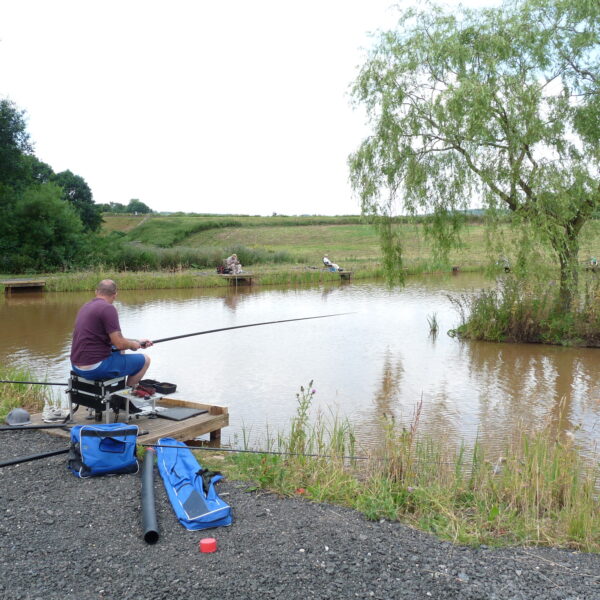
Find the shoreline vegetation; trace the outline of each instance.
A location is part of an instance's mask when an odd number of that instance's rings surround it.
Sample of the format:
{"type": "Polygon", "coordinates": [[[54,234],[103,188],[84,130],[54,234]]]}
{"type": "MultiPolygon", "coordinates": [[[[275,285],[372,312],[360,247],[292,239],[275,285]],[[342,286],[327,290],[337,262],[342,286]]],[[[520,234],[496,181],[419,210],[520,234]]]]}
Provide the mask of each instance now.
{"type": "MultiPolygon", "coordinates": [[[[45,289],[50,292],[91,291],[100,279],[111,278],[118,281],[120,289],[216,288],[229,286],[230,282],[217,274],[216,267],[229,255],[235,252],[255,285],[312,285],[338,281],[341,275],[324,270],[321,259],[326,253],[354,279],[385,279],[388,274],[381,253],[381,239],[377,227],[358,216],[312,216],[290,217],[276,215],[271,217],[179,214],[166,216],[152,215],[104,215],[102,235],[105,262],[92,268],[37,274],[46,281],[45,289]]],[[[404,276],[464,272],[484,273],[497,283],[493,288],[450,298],[460,317],[460,324],[452,333],[466,339],[596,347],[600,346],[600,311],[596,310],[600,298],[599,267],[591,268],[591,260],[600,254],[600,221],[593,220],[585,226],[580,251],[581,292],[569,313],[560,306],[558,279],[559,273],[550,256],[540,248],[523,276],[516,280],[505,254],[492,254],[482,216],[464,215],[465,227],[458,245],[450,250],[446,260],[438,257],[425,234],[426,218],[397,218],[395,225],[403,240],[403,271],[404,276]]],[[[508,221],[503,226],[507,244],[517,243],[508,221]]],[[[26,273],[17,276],[26,277],[35,275],[26,273]]],[[[0,279],[16,277],[4,274],[0,279]]]]}
{"type": "MultiPolygon", "coordinates": [[[[383,417],[384,435],[379,446],[365,451],[357,448],[351,424],[334,416],[309,418],[311,401],[315,393],[311,382],[297,394],[297,409],[286,434],[280,434],[266,443],[270,454],[236,452],[219,461],[204,451],[201,460],[225,473],[227,478],[248,481],[249,489],[265,489],[288,497],[299,496],[311,501],[342,505],[359,511],[369,519],[398,521],[457,544],[499,546],[550,546],[595,553],[600,552],[600,516],[597,484],[600,471],[596,460],[582,458],[568,436],[560,437],[549,421],[534,432],[520,432],[507,443],[503,456],[489,457],[477,441],[472,448],[422,435],[419,426],[421,403],[416,404],[411,423],[401,425],[383,417]]],[[[250,450],[250,441],[245,437],[243,450],[250,450]]]]}
{"type": "MultiPolygon", "coordinates": [[[[207,468],[219,470],[229,479],[247,482],[249,490],[264,490],[285,496],[348,507],[363,513],[368,519],[398,521],[457,544],[475,546],[545,546],[600,553],[600,516],[597,484],[600,473],[597,461],[580,456],[570,437],[558,435],[551,422],[543,424],[535,432],[520,432],[508,441],[502,456],[487,456],[479,442],[470,448],[459,443],[423,436],[419,426],[421,405],[417,404],[411,421],[403,426],[382,416],[384,434],[378,446],[366,449],[358,447],[351,423],[334,415],[311,417],[310,410],[315,391],[311,382],[297,393],[297,410],[286,430],[267,440],[252,442],[244,432],[240,452],[200,451],[199,459],[207,468]]],[[[43,386],[9,384],[0,386],[0,415],[3,419],[10,408],[20,405],[32,411],[41,410],[43,403],[43,386]]],[[[1,369],[3,379],[28,380],[30,376],[24,371],[1,369]]]]}

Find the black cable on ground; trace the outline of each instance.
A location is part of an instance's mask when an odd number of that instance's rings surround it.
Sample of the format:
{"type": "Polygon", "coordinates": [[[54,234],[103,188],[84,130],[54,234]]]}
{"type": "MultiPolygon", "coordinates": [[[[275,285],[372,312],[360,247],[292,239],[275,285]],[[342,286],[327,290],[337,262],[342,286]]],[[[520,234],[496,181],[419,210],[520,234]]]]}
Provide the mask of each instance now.
{"type": "Polygon", "coordinates": [[[57,450],[45,453],[32,455],[23,457],[19,457],[12,459],[0,462],[0,468],[7,466],[18,464],[25,462],[32,461],[61,454],[65,454],[69,452],[69,448],[65,448],[67,449],[57,450]]]}

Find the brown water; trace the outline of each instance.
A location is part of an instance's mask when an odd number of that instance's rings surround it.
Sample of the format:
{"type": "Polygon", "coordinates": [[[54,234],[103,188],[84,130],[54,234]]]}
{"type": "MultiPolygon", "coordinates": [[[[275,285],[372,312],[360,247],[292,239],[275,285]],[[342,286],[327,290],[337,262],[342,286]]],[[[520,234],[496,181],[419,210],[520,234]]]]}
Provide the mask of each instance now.
{"type": "MultiPolygon", "coordinates": [[[[161,343],[148,350],[153,362],[146,377],[178,384],[177,397],[230,407],[230,426],[224,432],[223,442],[240,443],[244,434],[255,447],[263,444],[264,436],[285,429],[294,413],[298,389],[312,380],[316,391],[313,410],[349,417],[362,445],[370,445],[381,437],[383,413],[409,424],[419,400],[423,401],[420,430],[452,440],[470,443],[477,437],[498,451],[522,426],[530,431],[551,422],[562,432],[573,436],[586,453],[594,449],[600,433],[600,378],[598,372],[599,350],[530,345],[462,342],[445,334],[459,320],[447,297],[447,293],[462,293],[491,284],[479,276],[461,274],[457,276],[412,278],[405,288],[390,290],[381,284],[356,282],[319,287],[218,290],[169,290],[121,292],[116,303],[124,334],[130,337],[162,338],[186,333],[250,323],[341,312],[353,312],[346,316],[236,330],[161,343]],[[428,316],[435,313],[441,329],[436,339],[429,335],[428,316]]],[[[0,362],[27,367],[41,380],[66,382],[69,369],[68,358],[73,321],[80,306],[91,297],[86,293],[18,294],[0,301],[0,362]]]]}

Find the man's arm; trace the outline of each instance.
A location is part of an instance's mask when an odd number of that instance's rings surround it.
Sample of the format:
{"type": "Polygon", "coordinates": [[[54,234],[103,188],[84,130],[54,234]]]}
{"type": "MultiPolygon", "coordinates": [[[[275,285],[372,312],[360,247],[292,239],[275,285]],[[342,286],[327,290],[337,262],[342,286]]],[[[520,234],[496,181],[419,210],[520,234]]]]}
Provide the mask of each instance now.
{"type": "Polygon", "coordinates": [[[147,347],[152,345],[152,342],[149,340],[137,340],[125,338],[120,331],[115,331],[109,335],[112,345],[119,350],[137,350],[143,347],[147,347]]]}

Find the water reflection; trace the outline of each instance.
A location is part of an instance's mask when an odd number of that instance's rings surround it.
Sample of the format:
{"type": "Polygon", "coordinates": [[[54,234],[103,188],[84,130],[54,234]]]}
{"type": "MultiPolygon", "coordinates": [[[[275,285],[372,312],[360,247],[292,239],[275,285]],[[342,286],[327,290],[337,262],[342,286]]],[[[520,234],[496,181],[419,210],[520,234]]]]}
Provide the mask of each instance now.
{"type": "Polygon", "coordinates": [[[576,349],[538,345],[477,343],[462,344],[468,358],[471,380],[478,383],[480,390],[480,408],[479,413],[480,433],[484,441],[498,438],[498,431],[505,430],[511,424],[510,430],[517,434],[522,427],[530,430],[548,427],[558,435],[569,433],[583,441],[587,438],[587,445],[593,445],[598,432],[594,432],[599,416],[597,363],[599,357],[597,349],[584,348],[576,349]]]}
{"type": "MultiPolygon", "coordinates": [[[[125,336],[157,339],[222,327],[341,312],[353,314],[340,317],[249,328],[158,344],[147,351],[152,355],[150,378],[177,383],[179,398],[229,406],[231,426],[224,432],[225,440],[251,430],[251,440],[287,427],[296,407],[295,393],[312,379],[317,390],[313,409],[345,416],[354,424],[361,445],[376,443],[383,433],[383,414],[409,426],[418,404],[422,400],[419,429],[433,436],[470,443],[477,439],[496,452],[522,429],[534,430],[549,424],[557,433],[572,432],[579,445],[590,453],[600,434],[600,395],[597,369],[598,349],[566,348],[548,346],[462,342],[445,334],[459,320],[448,299],[448,293],[467,293],[490,284],[480,277],[461,273],[453,276],[413,278],[404,289],[391,289],[376,283],[355,282],[314,287],[280,288],[240,287],[236,289],[120,291],[116,304],[125,336]],[[430,336],[428,316],[435,312],[440,332],[437,337],[430,336]]],[[[29,367],[37,377],[66,382],[71,334],[76,312],[92,293],[48,293],[0,299],[0,362],[29,367]]]]}
{"type": "Polygon", "coordinates": [[[235,312],[244,299],[256,292],[256,289],[248,286],[233,287],[232,285],[224,294],[223,299],[226,307],[233,312],[235,312]]]}

